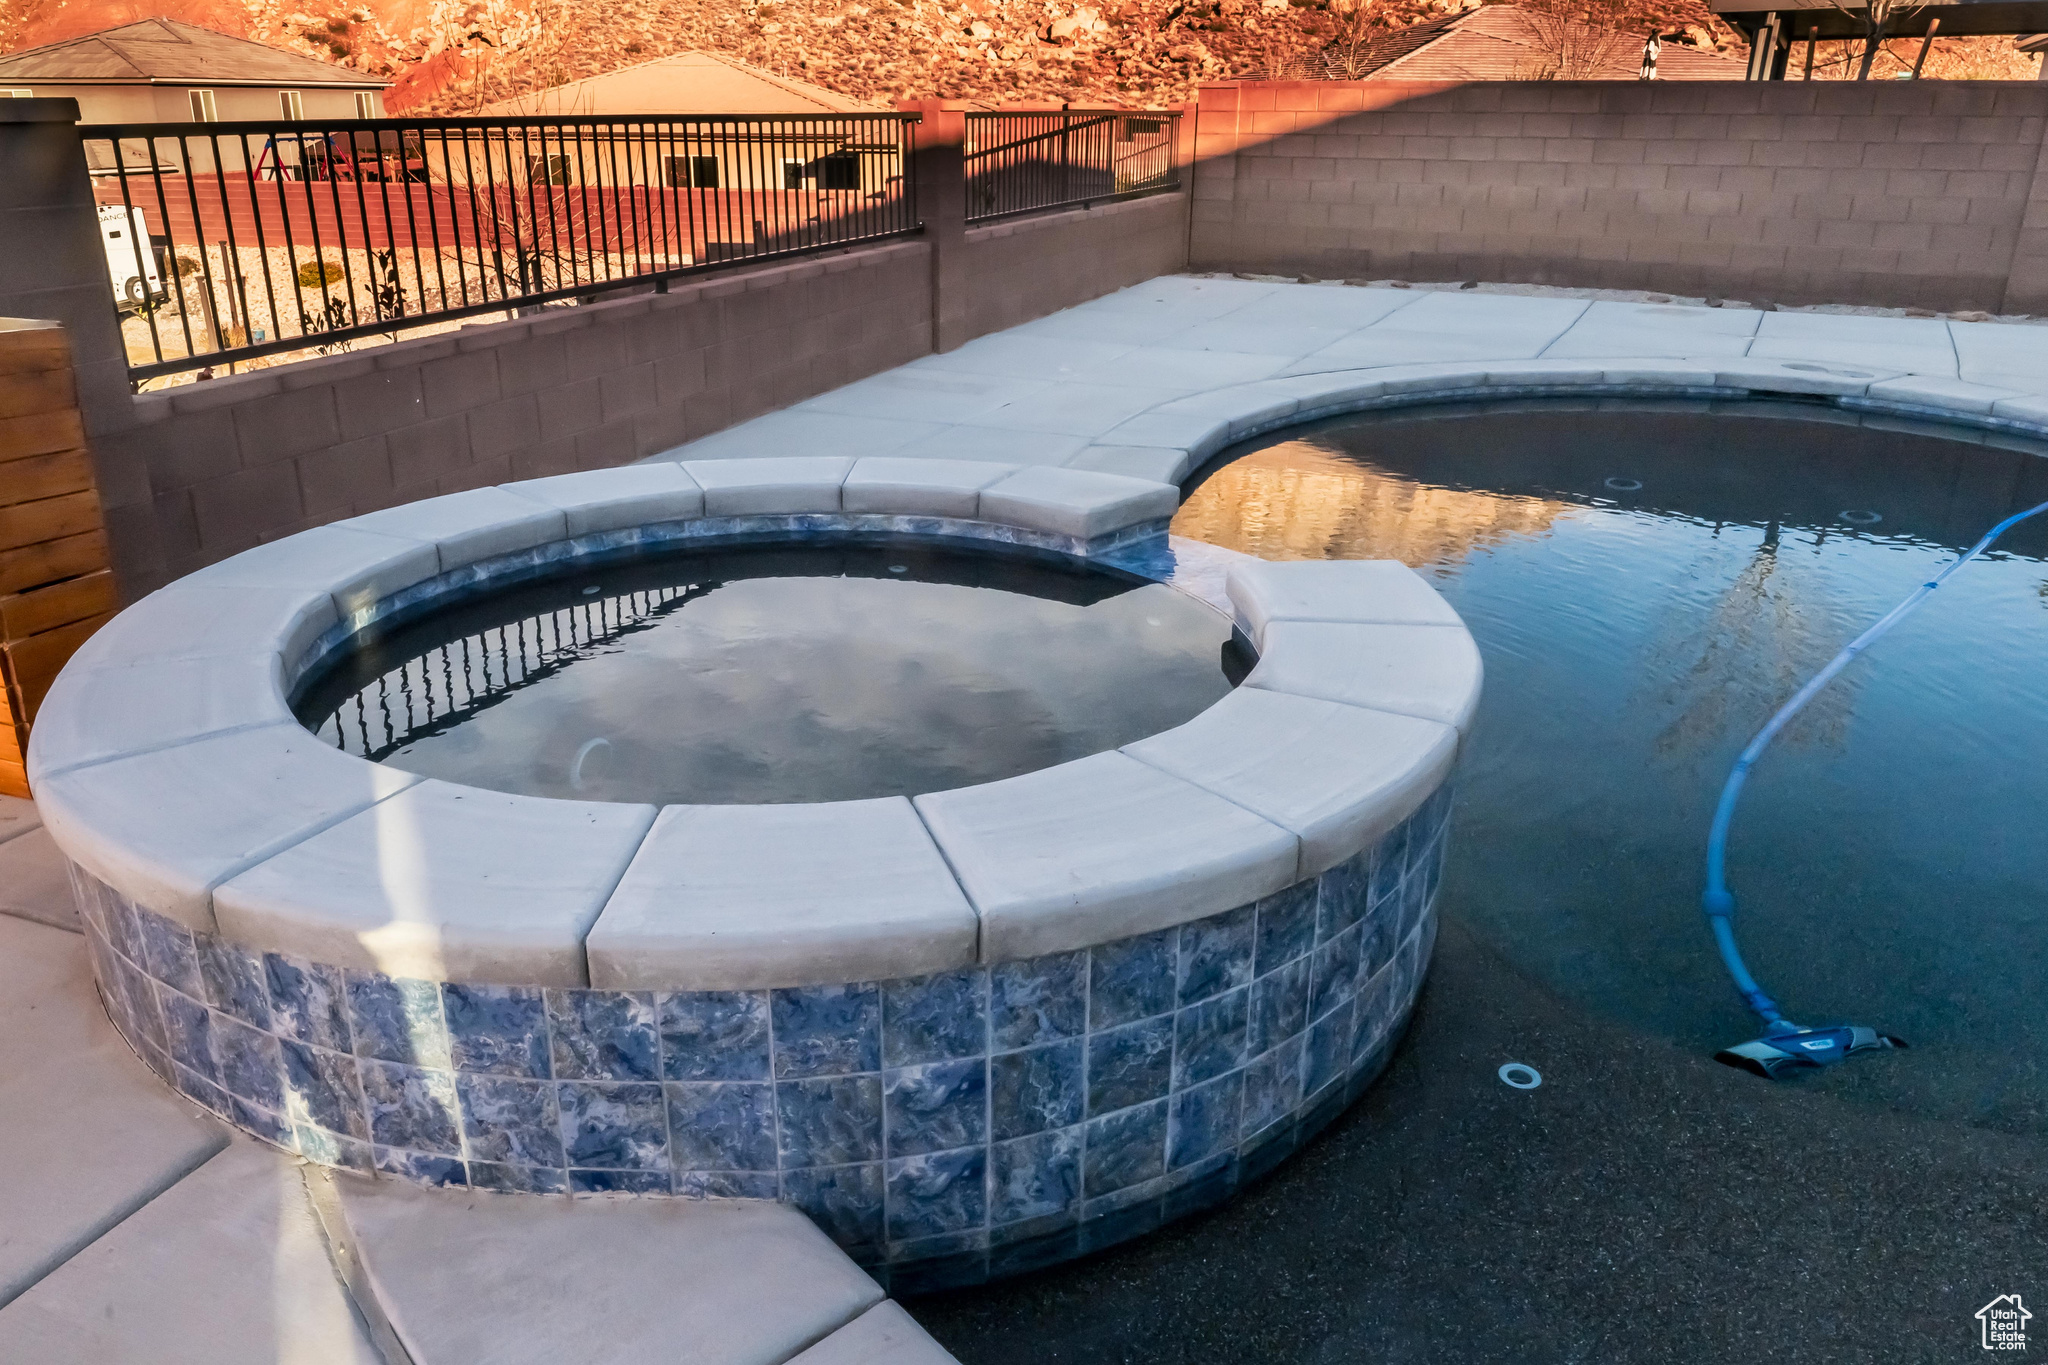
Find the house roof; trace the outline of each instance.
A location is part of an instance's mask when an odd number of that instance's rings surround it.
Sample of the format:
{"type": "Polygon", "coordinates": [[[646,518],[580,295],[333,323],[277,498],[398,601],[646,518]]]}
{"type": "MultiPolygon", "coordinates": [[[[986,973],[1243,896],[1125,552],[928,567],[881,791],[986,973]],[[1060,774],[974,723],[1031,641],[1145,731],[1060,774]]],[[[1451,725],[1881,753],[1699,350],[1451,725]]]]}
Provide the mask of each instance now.
{"type": "Polygon", "coordinates": [[[777,75],[731,56],[692,50],[488,105],[485,112],[492,115],[565,114],[569,115],[668,114],[815,114],[884,112],[880,108],[803,81],[777,75]]]}
{"type": "Polygon", "coordinates": [[[391,83],[325,61],[172,19],[152,18],[0,57],[0,84],[55,85],[132,85],[326,87],[379,90],[391,83]]]}
{"type": "MultiPolygon", "coordinates": [[[[1528,77],[1544,64],[1542,49],[1527,17],[1513,4],[1490,4],[1455,15],[1422,23],[1381,36],[1370,44],[1348,71],[1329,69],[1317,74],[1330,78],[1486,81],[1528,77]]],[[[1744,63],[1679,44],[1663,44],[1658,63],[1658,77],[1669,80],[1735,80],[1744,77],[1744,63]]],[[[1630,32],[1596,79],[1637,79],[1647,30],[1630,32]]],[[[1341,62],[1341,52],[1326,49],[1322,65],[1332,69],[1341,62]]]]}

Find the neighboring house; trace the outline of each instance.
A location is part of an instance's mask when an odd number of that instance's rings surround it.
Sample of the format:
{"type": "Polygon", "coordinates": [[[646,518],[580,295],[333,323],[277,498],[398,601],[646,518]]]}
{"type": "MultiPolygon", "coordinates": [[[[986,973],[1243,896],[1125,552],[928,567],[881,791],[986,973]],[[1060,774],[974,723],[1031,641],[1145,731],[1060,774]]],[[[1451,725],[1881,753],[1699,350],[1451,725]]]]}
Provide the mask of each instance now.
{"type": "MultiPolygon", "coordinates": [[[[1491,4],[1382,35],[1353,52],[1336,43],[1305,63],[1273,74],[1278,78],[1341,79],[1389,79],[1435,81],[1487,81],[1539,78],[1551,63],[1538,36],[1520,9],[1510,4],[1491,4]]],[[[1746,74],[1744,62],[1668,41],[1661,46],[1656,78],[1664,80],[1742,80],[1746,74]]],[[[1623,33],[1595,79],[1639,79],[1643,44],[1650,32],[1623,33]]]]}
{"type": "Polygon", "coordinates": [[[153,18],[0,57],[0,95],[75,98],[79,103],[83,123],[199,122],[284,119],[339,120],[382,116],[382,93],[390,82],[320,60],[171,19],[153,18]]]}
{"type": "Polygon", "coordinates": [[[833,116],[890,112],[799,80],[777,75],[730,56],[693,50],[487,105],[486,115],[525,118],[610,121],[592,136],[604,149],[572,140],[535,157],[525,175],[537,183],[655,183],[668,188],[876,191],[901,174],[893,138],[865,138],[862,126],[833,116]],[[709,120],[705,122],[635,122],[635,116],[709,120]]]}

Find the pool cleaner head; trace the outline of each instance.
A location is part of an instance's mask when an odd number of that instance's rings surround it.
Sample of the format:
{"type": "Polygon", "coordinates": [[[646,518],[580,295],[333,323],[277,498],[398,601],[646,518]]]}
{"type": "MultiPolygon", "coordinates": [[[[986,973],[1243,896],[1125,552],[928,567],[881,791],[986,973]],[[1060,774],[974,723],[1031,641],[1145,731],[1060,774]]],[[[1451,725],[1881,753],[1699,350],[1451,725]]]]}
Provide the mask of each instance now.
{"type": "Polygon", "coordinates": [[[1803,1027],[1781,1020],[1770,1026],[1763,1037],[1715,1052],[1714,1060],[1772,1080],[1800,1070],[1818,1069],[1841,1062],[1856,1053],[1908,1047],[1902,1039],[1860,1026],[1803,1027]]]}

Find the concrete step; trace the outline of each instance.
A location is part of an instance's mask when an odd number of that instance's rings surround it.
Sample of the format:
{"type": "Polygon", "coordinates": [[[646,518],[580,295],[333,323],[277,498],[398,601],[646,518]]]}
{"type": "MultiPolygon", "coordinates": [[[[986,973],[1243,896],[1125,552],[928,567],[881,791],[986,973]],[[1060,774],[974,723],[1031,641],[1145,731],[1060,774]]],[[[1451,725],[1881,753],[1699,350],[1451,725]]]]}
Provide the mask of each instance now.
{"type": "Polygon", "coordinates": [[[294,1160],[238,1138],[233,1144],[0,1310],[0,1360],[50,1365],[384,1365],[336,1276],[294,1160]]]}
{"type": "Polygon", "coordinates": [[[694,1365],[780,1365],[796,1356],[810,1365],[868,1362],[914,1365],[951,1360],[898,1310],[867,1322],[883,1301],[880,1288],[795,1209],[771,1204],[642,1200],[562,1199],[429,1189],[344,1175],[331,1176],[331,1197],[315,1197],[358,1298],[383,1314],[414,1365],[556,1365],[565,1360],[601,1360],[610,1365],[687,1361],[694,1365]],[[854,1333],[840,1354],[811,1355],[843,1329],[854,1333]]]}
{"type": "MultiPolygon", "coordinates": [[[[0,1306],[8,1303],[228,1145],[225,1131],[164,1087],[114,1034],[95,992],[81,935],[0,915],[0,1306]]],[[[0,1359],[30,1361],[44,1358],[0,1351],[0,1359]]]]}

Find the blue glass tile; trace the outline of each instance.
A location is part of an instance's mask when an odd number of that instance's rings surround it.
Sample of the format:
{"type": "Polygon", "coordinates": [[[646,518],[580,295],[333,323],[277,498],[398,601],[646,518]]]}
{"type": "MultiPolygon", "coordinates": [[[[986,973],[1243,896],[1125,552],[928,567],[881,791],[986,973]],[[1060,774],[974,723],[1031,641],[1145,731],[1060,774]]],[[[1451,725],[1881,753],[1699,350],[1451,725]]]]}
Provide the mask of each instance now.
{"type": "Polygon", "coordinates": [[[1266,1051],[1284,1039],[1302,1031],[1308,1023],[1308,998],[1313,959],[1305,956],[1293,960],[1278,970],[1256,980],[1252,985],[1248,1039],[1249,1051],[1254,1054],[1266,1051]]]}
{"type": "Polygon", "coordinates": [[[1023,1220],[990,1230],[989,1275],[996,1278],[1037,1270],[1072,1259],[1080,1254],[1077,1210],[1068,1213],[1023,1220]]]}
{"type": "Polygon", "coordinates": [[[1249,1137],[1288,1117],[1300,1105],[1302,1097],[1302,1075],[1306,1035],[1296,1035],[1264,1054],[1253,1059],[1245,1069],[1242,1132],[1249,1137]]]}
{"type": "Polygon", "coordinates": [[[1322,873],[1318,879],[1317,943],[1326,941],[1359,921],[1368,909],[1374,850],[1368,848],[1322,873]]]}
{"type": "Polygon", "coordinates": [[[931,1153],[893,1160],[887,1163],[886,1230],[892,1242],[933,1236],[981,1226],[986,1221],[986,1151],[980,1146],[957,1150],[931,1153]]]}
{"type": "Polygon", "coordinates": [[[549,1076],[549,1054],[543,991],[539,988],[443,983],[441,992],[454,1066],[459,1070],[509,1076],[544,1079],[549,1076]]]}
{"type": "Polygon", "coordinates": [[[1301,1139],[1298,1123],[1290,1117],[1264,1128],[1255,1139],[1248,1138],[1239,1154],[1238,1163],[1240,1188],[1255,1181],[1271,1171],[1296,1150],[1301,1139]]]}
{"type": "Polygon", "coordinates": [[[653,994],[649,993],[575,989],[546,991],[547,1012],[552,1042],[554,1075],[560,1079],[649,1081],[661,1079],[653,994]]]}
{"type": "Polygon", "coordinates": [[[185,994],[198,997],[206,992],[200,976],[193,936],[184,927],[150,911],[135,911],[134,925],[144,956],[135,963],[157,980],[185,994]]]}
{"type": "Polygon", "coordinates": [[[1398,894],[1375,905],[1362,923],[1358,973],[1361,981],[1371,977],[1391,961],[1402,936],[1403,897],[1398,894]]]}
{"type": "Polygon", "coordinates": [[[445,1070],[453,1066],[437,983],[348,972],[345,977],[349,999],[352,1038],[356,1055],[381,1061],[445,1070]]]}
{"type": "Polygon", "coordinates": [[[881,1080],[879,1075],[779,1083],[776,1087],[781,1162],[784,1167],[839,1165],[879,1160],[883,1153],[881,1080]]]}
{"type": "Polygon", "coordinates": [[[269,995],[274,1032],[301,1043],[346,1052],[353,1050],[343,973],[332,966],[308,963],[281,954],[267,953],[262,960],[269,995]]]}
{"type": "Polygon", "coordinates": [[[1184,1007],[1246,984],[1251,981],[1256,907],[1247,906],[1181,926],[1178,956],[1178,1003],[1184,1007]]]}
{"type": "Polygon", "coordinates": [[[616,1168],[573,1168],[568,1172],[570,1193],[575,1194],[610,1194],[665,1195],[671,1193],[671,1178],[667,1170],[620,1169],[616,1168]]]}
{"type": "Polygon", "coordinates": [[[889,1293],[900,1298],[977,1285],[987,1280],[987,1233],[975,1230],[891,1244],[887,1270],[889,1293]]]}
{"type": "Polygon", "coordinates": [[[226,1117],[231,1109],[231,1102],[225,1091],[209,1079],[182,1065],[174,1065],[172,1081],[177,1090],[212,1113],[226,1117]]]}
{"type": "Polygon", "coordinates": [[[1306,1053],[1303,1081],[1305,1093],[1312,1101],[1325,1086],[1344,1077],[1351,1057],[1353,1032],[1352,1012],[1347,1004],[1312,1024],[1307,1034],[1306,1053]]]}
{"type": "Polygon", "coordinates": [[[880,1065],[880,990],[873,982],[774,990],[771,1002],[776,1078],[837,1075],[878,1070],[880,1065]]]}
{"type": "Polygon", "coordinates": [[[342,1136],[325,1129],[297,1123],[293,1128],[294,1144],[297,1151],[309,1161],[321,1165],[346,1169],[369,1175],[375,1168],[371,1144],[342,1136]]]}
{"type": "Polygon", "coordinates": [[[1313,945],[1319,882],[1311,878],[1258,901],[1256,908],[1255,974],[1262,976],[1306,953],[1313,945]]]}
{"type": "Polygon", "coordinates": [[[999,1141],[1078,1123],[1085,1115],[1084,1044],[1080,1038],[1016,1052],[1002,1053],[990,1059],[990,1101],[992,1137],[999,1141]]]}
{"type": "Polygon", "coordinates": [[[1090,1114],[1103,1114],[1164,1095],[1170,1086],[1174,1027],[1174,1018],[1169,1015],[1088,1036],[1088,1110],[1090,1114]]]}
{"type": "Polygon", "coordinates": [[[783,1172],[783,1198],[805,1212],[831,1239],[847,1250],[881,1243],[883,1230],[883,1174],[880,1162],[859,1165],[796,1169],[783,1172]]]}
{"type": "Polygon", "coordinates": [[[272,1025],[262,965],[257,957],[236,945],[210,935],[200,935],[195,942],[199,969],[211,1005],[258,1029],[268,1030],[272,1025]]]}
{"type": "Polygon", "coordinates": [[[1178,1012],[1175,1018],[1175,1038],[1172,1087],[1176,1089],[1201,1084],[1243,1064],[1246,1056],[1250,989],[1240,988],[1178,1012]]]}
{"type": "Polygon", "coordinates": [[[157,1001],[157,989],[137,968],[117,959],[115,963],[116,988],[121,998],[123,1013],[139,1043],[165,1048],[168,1044],[164,1025],[157,1001]]]}
{"type": "Polygon", "coordinates": [[[1107,1028],[1166,1012],[1174,1006],[1178,930],[1170,929],[1097,947],[1091,950],[1089,1029],[1107,1028]]]}
{"type": "Polygon", "coordinates": [[[213,1058],[211,1039],[211,1015],[201,1003],[174,992],[166,991],[161,996],[168,1049],[174,1061],[211,1081],[217,1081],[219,1074],[213,1058]]]}
{"type": "Polygon", "coordinates": [[[452,1073],[359,1059],[359,1072],[369,1111],[372,1138],[381,1146],[399,1147],[452,1156],[461,1155],[457,1092],[452,1073]]]}
{"type": "Polygon", "coordinates": [[[109,946],[133,963],[141,964],[147,960],[137,918],[138,912],[131,902],[110,888],[104,888],[103,897],[109,946]]]}
{"type": "Polygon", "coordinates": [[[772,1171],[677,1171],[673,1177],[674,1191],[679,1196],[704,1199],[745,1199],[776,1200],[780,1192],[780,1176],[772,1171]]]}
{"type": "Polygon", "coordinates": [[[459,1073],[455,1080],[468,1156],[474,1161],[536,1167],[562,1167],[566,1165],[558,1113],[552,1086],[548,1082],[459,1073]]]}
{"type": "Polygon", "coordinates": [[[1000,1224],[1073,1212],[1078,1204],[1080,1189],[1081,1131],[1077,1126],[990,1145],[990,1223],[1000,1224]]]}
{"type": "Polygon", "coordinates": [[[773,1085],[740,1081],[738,1082],[672,1083],[666,1086],[673,1164],[676,1170],[776,1171],[778,1163],[773,1085]]]}
{"type": "Polygon", "coordinates": [[[1359,964],[1360,931],[1355,925],[1328,942],[1318,945],[1313,955],[1309,1016],[1314,1021],[1348,1003],[1355,994],[1359,964]]]}
{"type": "Polygon", "coordinates": [[[1086,1027],[1088,952],[1080,951],[1000,964],[990,969],[992,1046],[1001,1051],[1081,1036],[1086,1027]]]}
{"type": "Polygon", "coordinates": [[[981,1143],[985,1140],[988,1101],[986,1060],[978,1057],[969,1060],[940,1062],[884,1072],[884,1093],[886,1154],[891,1157],[904,1157],[981,1143]]]}
{"type": "Polygon", "coordinates": [[[1167,1162],[1169,1170],[1187,1166],[1229,1151],[1238,1142],[1245,1078],[1239,1071],[1171,1096],[1167,1162]]]}
{"type": "Polygon", "coordinates": [[[891,1068],[981,1055],[986,1049],[987,1027],[986,978],[981,972],[970,970],[888,982],[882,985],[882,1063],[891,1068]]]}
{"type": "Polygon", "coordinates": [[[1396,895],[1404,871],[1405,831],[1404,825],[1388,835],[1376,851],[1370,890],[1370,904],[1375,907],[1396,895]]]}
{"type": "Polygon", "coordinates": [[[253,1104],[231,1094],[228,1098],[227,1118],[233,1123],[260,1138],[282,1148],[292,1151],[295,1138],[292,1126],[282,1115],[267,1107],[253,1104]]]}
{"type": "Polygon", "coordinates": [[[1144,1182],[1164,1174],[1168,1103],[1164,1099],[1091,1120],[1087,1123],[1083,1189],[1086,1197],[1092,1198],[1144,1182]]]}
{"type": "Polygon", "coordinates": [[[1428,902],[1430,889],[1426,867],[1416,867],[1404,880],[1398,900],[1400,909],[1398,925],[1394,932],[1397,939],[1404,939],[1418,924],[1428,902]]]}
{"type": "Polygon", "coordinates": [[[658,1001],[658,1019],[665,1079],[676,1081],[717,1080],[767,1080],[770,1075],[769,1001],[766,992],[732,991],[663,994],[658,1001]]]}
{"type": "Polygon", "coordinates": [[[567,1172],[561,1169],[472,1161],[467,1164],[468,1184],[473,1188],[508,1193],[543,1194],[561,1194],[567,1191],[567,1172]]]}
{"type": "Polygon", "coordinates": [[[284,1112],[296,1124],[310,1123],[330,1131],[360,1139],[369,1138],[362,1093],[353,1056],[286,1040],[281,1045],[285,1084],[284,1112]]]}
{"type": "Polygon", "coordinates": [[[233,1095],[275,1111],[283,1109],[282,1059],[278,1040],[216,1010],[211,1021],[211,1042],[219,1082],[233,1095]]]}
{"type": "Polygon", "coordinates": [[[665,1099],[659,1083],[570,1082],[555,1083],[562,1142],[570,1167],[616,1170],[667,1171],[669,1148],[665,1099]]]}

